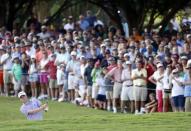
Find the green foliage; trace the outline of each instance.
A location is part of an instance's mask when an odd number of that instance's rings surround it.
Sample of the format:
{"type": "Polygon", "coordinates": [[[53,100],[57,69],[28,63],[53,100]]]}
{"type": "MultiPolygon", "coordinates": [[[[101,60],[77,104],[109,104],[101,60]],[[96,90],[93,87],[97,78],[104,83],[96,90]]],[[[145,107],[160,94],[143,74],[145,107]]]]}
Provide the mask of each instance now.
{"type": "Polygon", "coordinates": [[[17,98],[10,98],[0,97],[0,130],[3,131],[45,131],[43,130],[50,131],[74,131],[78,130],[89,131],[96,131],[100,130],[109,131],[150,131],[190,131],[190,121],[191,113],[159,113],[148,115],[137,116],[129,114],[114,114],[109,112],[96,110],[88,108],[80,107],[76,107],[75,105],[67,103],[49,102],[49,112],[45,113],[45,120],[41,121],[27,121],[26,119],[19,111],[21,104],[17,98]]]}

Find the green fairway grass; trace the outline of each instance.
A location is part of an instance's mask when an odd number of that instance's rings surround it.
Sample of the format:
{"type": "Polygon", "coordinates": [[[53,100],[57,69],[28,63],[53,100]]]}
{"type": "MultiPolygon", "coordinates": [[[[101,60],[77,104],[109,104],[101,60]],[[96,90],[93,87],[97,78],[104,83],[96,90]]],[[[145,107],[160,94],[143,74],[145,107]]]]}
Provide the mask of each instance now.
{"type": "Polygon", "coordinates": [[[83,107],[78,107],[75,105],[67,103],[49,102],[49,112],[45,113],[43,121],[27,121],[25,117],[21,114],[19,110],[21,105],[19,99],[15,98],[0,97],[0,130],[3,131],[99,131],[97,130],[106,131],[191,131],[191,113],[157,113],[150,115],[141,115],[137,116],[130,114],[120,114],[122,113],[114,114],[111,112],[102,111],[83,107]]]}

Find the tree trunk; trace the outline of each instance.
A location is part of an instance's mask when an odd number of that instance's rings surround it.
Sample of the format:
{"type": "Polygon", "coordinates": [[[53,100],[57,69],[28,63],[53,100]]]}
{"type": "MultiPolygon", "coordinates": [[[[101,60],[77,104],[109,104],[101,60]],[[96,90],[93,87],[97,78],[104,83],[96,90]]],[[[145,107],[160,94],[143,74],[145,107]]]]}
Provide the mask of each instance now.
{"type": "Polygon", "coordinates": [[[7,15],[8,18],[7,19],[6,26],[9,31],[12,31],[13,27],[13,25],[15,18],[15,1],[13,0],[9,0],[8,9],[8,17],[7,15]]]}

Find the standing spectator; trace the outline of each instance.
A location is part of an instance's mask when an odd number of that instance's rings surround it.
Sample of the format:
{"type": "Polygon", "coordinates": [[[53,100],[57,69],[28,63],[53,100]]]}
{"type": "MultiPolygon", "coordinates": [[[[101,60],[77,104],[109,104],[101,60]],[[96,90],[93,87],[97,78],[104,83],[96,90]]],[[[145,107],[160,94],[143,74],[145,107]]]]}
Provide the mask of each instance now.
{"type": "Polygon", "coordinates": [[[29,80],[31,88],[32,96],[33,97],[37,98],[37,88],[38,74],[38,69],[36,61],[35,56],[31,56],[31,60],[29,68],[29,80]]]}
{"type": "Polygon", "coordinates": [[[134,104],[133,89],[133,82],[131,78],[132,71],[131,68],[131,63],[130,61],[126,61],[125,66],[125,67],[122,72],[121,78],[123,82],[123,84],[121,94],[121,111],[124,113],[126,113],[125,109],[124,111],[125,102],[129,102],[130,104],[130,112],[133,113],[134,111],[134,104]]]}
{"type": "Polygon", "coordinates": [[[75,98],[75,80],[74,82],[75,76],[75,68],[77,67],[76,64],[77,66],[77,61],[76,56],[77,58],[77,53],[74,51],[72,51],[71,54],[71,61],[69,61],[66,67],[66,71],[67,71],[69,75],[68,78],[68,96],[70,101],[73,102],[75,98]]]}
{"type": "Polygon", "coordinates": [[[171,75],[172,71],[172,68],[170,64],[169,65],[168,64],[164,73],[164,76],[162,80],[163,84],[163,110],[164,112],[168,112],[171,98],[172,81],[172,73],[171,75]]]}
{"type": "Polygon", "coordinates": [[[184,110],[184,102],[185,104],[184,99],[185,101],[184,94],[184,90],[183,81],[184,83],[183,77],[179,75],[179,73],[178,69],[174,69],[172,72],[172,95],[171,93],[173,103],[174,105],[174,111],[177,112],[183,112],[184,110]]]}
{"type": "Polygon", "coordinates": [[[89,105],[89,107],[92,107],[92,97],[91,99],[92,93],[92,83],[93,85],[92,80],[91,73],[93,69],[93,66],[94,62],[93,64],[93,59],[88,59],[87,61],[87,65],[85,69],[83,78],[84,78],[86,88],[85,86],[85,88],[87,92],[88,101],[89,105]]]}
{"type": "Polygon", "coordinates": [[[58,98],[58,92],[57,79],[56,74],[57,76],[56,72],[57,74],[57,66],[53,63],[55,63],[56,56],[55,54],[51,54],[50,59],[46,66],[49,74],[49,81],[50,95],[52,99],[53,100],[57,100],[58,98]]]}
{"type": "Polygon", "coordinates": [[[141,114],[144,113],[145,102],[147,97],[147,73],[145,69],[143,67],[143,62],[139,60],[139,61],[136,62],[136,66],[137,68],[132,71],[133,86],[134,90],[135,107],[135,114],[139,114],[139,110],[141,114]]]}
{"type": "Polygon", "coordinates": [[[185,88],[184,91],[184,96],[186,100],[185,101],[185,112],[191,112],[191,62],[189,61],[187,65],[187,68],[185,68],[189,71],[185,74],[184,79],[185,88]]]}
{"type": "Polygon", "coordinates": [[[96,100],[98,92],[98,86],[96,82],[100,75],[102,71],[101,66],[100,68],[100,63],[98,60],[95,64],[93,69],[91,73],[92,81],[93,82],[92,89],[92,97],[93,103],[92,103],[94,107],[96,107],[95,104],[96,104],[96,100]]]}
{"type": "Polygon", "coordinates": [[[11,71],[12,67],[12,62],[11,58],[12,60],[11,53],[11,48],[9,47],[7,47],[6,53],[2,55],[1,60],[1,64],[3,64],[3,76],[4,84],[4,88],[5,92],[4,90],[6,96],[8,96],[9,92],[10,87],[11,89],[12,77],[11,71]]]}
{"type": "Polygon", "coordinates": [[[3,90],[3,64],[1,62],[1,58],[5,51],[1,46],[0,48],[0,96],[3,95],[4,91],[3,90]]]}
{"type": "Polygon", "coordinates": [[[47,97],[47,95],[45,95],[47,89],[47,93],[49,94],[48,90],[49,91],[47,88],[48,84],[48,75],[46,66],[49,61],[47,52],[45,50],[43,53],[43,57],[39,64],[39,69],[40,71],[39,76],[40,80],[41,94],[39,97],[39,99],[43,99],[47,97]]]}
{"type": "Polygon", "coordinates": [[[21,86],[22,72],[22,68],[18,57],[14,57],[16,58],[13,58],[14,63],[12,69],[13,81],[15,94],[15,98],[18,94],[19,89],[20,91],[21,86]]]}
{"type": "Polygon", "coordinates": [[[113,93],[113,112],[116,113],[117,113],[117,101],[120,97],[121,92],[122,88],[122,83],[121,76],[123,68],[122,63],[122,61],[120,60],[118,60],[117,65],[117,67],[113,68],[111,71],[106,74],[105,78],[110,78],[113,82],[114,80],[113,93]]]}
{"type": "Polygon", "coordinates": [[[41,28],[41,32],[36,35],[40,37],[40,39],[46,40],[44,39],[48,39],[51,35],[47,30],[47,28],[44,24],[41,28]]]}
{"type": "Polygon", "coordinates": [[[68,18],[68,23],[64,25],[64,29],[67,31],[70,30],[74,30],[74,25],[73,18],[74,17],[70,16],[68,18]]]}
{"type": "Polygon", "coordinates": [[[83,15],[81,15],[80,14],[78,23],[80,27],[80,29],[84,30],[88,30],[89,26],[89,22],[85,19],[83,15]]]}
{"type": "Polygon", "coordinates": [[[21,86],[22,90],[26,92],[26,86],[28,83],[28,77],[29,63],[29,59],[27,57],[26,53],[24,53],[23,52],[21,61],[22,73],[21,86]]]}
{"type": "Polygon", "coordinates": [[[163,112],[163,90],[162,86],[163,88],[163,84],[162,80],[164,77],[164,67],[162,63],[158,63],[157,66],[157,72],[156,70],[152,76],[151,75],[149,79],[152,83],[156,84],[156,96],[158,103],[158,112],[163,112]]]}
{"type": "Polygon", "coordinates": [[[100,76],[97,80],[98,88],[98,94],[96,100],[97,105],[98,103],[98,108],[101,109],[105,109],[106,107],[106,93],[104,85],[104,74],[105,73],[101,72],[100,76]]]}

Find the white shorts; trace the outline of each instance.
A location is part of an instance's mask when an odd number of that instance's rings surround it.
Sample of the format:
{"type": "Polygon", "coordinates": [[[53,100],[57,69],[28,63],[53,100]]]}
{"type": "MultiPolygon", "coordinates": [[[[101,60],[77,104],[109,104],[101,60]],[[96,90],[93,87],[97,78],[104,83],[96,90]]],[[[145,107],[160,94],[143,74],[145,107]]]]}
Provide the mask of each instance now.
{"type": "Polygon", "coordinates": [[[106,98],[107,100],[112,99],[113,99],[113,91],[106,91],[106,98]]]}
{"type": "MultiPolygon", "coordinates": [[[[14,77],[13,79],[14,89],[15,91],[19,91],[21,87],[21,80],[17,81],[15,81],[14,77]]],[[[22,90],[24,90],[23,88],[22,90]]]]}
{"type": "Polygon", "coordinates": [[[135,101],[146,101],[147,97],[147,88],[145,87],[140,87],[134,86],[133,88],[133,92],[135,101]]]}
{"type": "Polygon", "coordinates": [[[81,98],[82,97],[83,98],[86,92],[85,90],[85,86],[81,85],[80,84],[78,92],[81,98]]]}
{"type": "Polygon", "coordinates": [[[92,90],[92,98],[95,99],[97,98],[98,92],[98,87],[97,83],[93,83],[92,90]]]}
{"type": "Polygon", "coordinates": [[[74,82],[75,76],[71,75],[69,75],[68,78],[68,90],[71,90],[75,88],[74,86],[75,86],[74,82]]]}
{"type": "Polygon", "coordinates": [[[128,86],[130,87],[124,86],[122,87],[121,96],[121,100],[124,101],[129,101],[127,100],[133,101],[134,100],[133,93],[133,86],[128,86]]]}
{"type": "Polygon", "coordinates": [[[120,96],[122,88],[122,84],[120,83],[115,82],[113,88],[113,97],[114,99],[119,98],[120,98],[120,96]]]}

